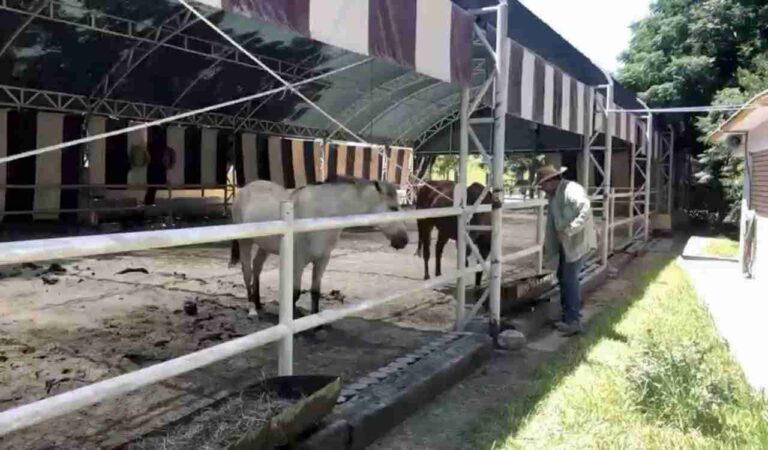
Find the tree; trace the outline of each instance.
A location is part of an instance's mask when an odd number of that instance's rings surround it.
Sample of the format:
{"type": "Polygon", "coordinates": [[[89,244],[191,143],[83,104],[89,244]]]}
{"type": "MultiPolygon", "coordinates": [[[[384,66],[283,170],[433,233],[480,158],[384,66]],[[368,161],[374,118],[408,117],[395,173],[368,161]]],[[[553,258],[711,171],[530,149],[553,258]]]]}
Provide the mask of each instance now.
{"type": "MultiPolygon", "coordinates": [[[[620,57],[624,64],[618,74],[619,80],[627,87],[637,92],[651,107],[695,106],[713,104],[740,104],[768,86],[768,7],[763,0],[657,0],[652,4],[650,16],[634,25],[630,48],[620,57]]],[[[728,115],[719,113],[699,117],[691,115],[669,115],[664,119],[679,123],[677,129],[684,130],[677,140],[679,148],[687,148],[696,156],[698,165],[694,181],[712,192],[708,208],[717,211],[721,221],[740,197],[740,161],[735,160],[721,145],[711,145],[706,138],[728,115]]]]}

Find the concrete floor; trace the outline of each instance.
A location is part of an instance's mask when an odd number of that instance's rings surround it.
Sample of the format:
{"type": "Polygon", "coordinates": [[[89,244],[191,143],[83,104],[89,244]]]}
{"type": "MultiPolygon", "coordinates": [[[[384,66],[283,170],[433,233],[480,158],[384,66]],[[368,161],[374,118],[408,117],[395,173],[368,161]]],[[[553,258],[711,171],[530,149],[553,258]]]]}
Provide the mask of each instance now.
{"type": "Polygon", "coordinates": [[[761,390],[765,393],[768,388],[768,361],[766,357],[765,344],[768,340],[768,328],[765,321],[768,317],[768,279],[745,279],[741,274],[738,262],[721,260],[692,259],[680,258],[681,263],[691,277],[698,295],[708,309],[721,335],[727,342],[733,355],[742,367],[749,383],[757,390],[761,390]]]}

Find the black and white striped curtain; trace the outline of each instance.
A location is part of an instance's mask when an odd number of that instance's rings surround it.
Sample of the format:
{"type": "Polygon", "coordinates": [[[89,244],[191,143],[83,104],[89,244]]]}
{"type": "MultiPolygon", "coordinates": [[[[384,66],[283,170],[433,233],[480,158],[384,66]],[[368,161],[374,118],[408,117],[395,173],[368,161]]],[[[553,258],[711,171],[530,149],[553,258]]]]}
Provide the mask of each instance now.
{"type": "MultiPolygon", "coordinates": [[[[168,185],[172,187],[194,186],[217,187],[226,185],[227,179],[229,146],[233,135],[231,131],[202,128],[170,126],[151,128],[92,142],[89,146],[88,152],[90,185],[123,185],[127,187],[145,185],[168,185]],[[151,157],[149,165],[142,167],[132,167],[129,157],[131,149],[135,146],[146,147],[151,157]],[[175,163],[167,170],[163,163],[163,155],[166,148],[172,148],[175,154],[175,163]]],[[[89,134],[93,135],[120,129],[133,124],[127,121],[107,119],[102,117],[93,117],[89,123],[89,134]]]]}
{"type": "Polygon", "coordinates": [[[241,187],[255,180],[266,180],[274,182],[290,189],[296,188],[324,181],[325,175],[323,168],[323,149],[320,141],[313,141],[243,133],[237,143],[236,158],[237,185],[241,187]]]}
{"type": "MultiPolygon", "coordinates": [[[[78,191],[74,189],[62,189],[62,186],[79,184],[80,174],[80,156],[78,147],[74,147],[18,160],[0,166],[0,212],[18,212],[29,211],[29,214],[0,216],[0,220],[10,221],[47,220],[60,220],[74,217],[73,213],[64,216],[58,212],[63,209],[76,209],[78,205],[78,191]]],[[[32,111],[0,110],[0,157],[9,156],[79,138],[82,130],[82,117],[50,113],[40,113],[32,111]]]]}
{"type": "Polygon", "coordinates": [[[368,147],[337,144],[328,144],[326,147],[326,161],[328,176],[343,175],[354,176],[360,178],[372,180],[381,180],[385,153],[383,147],[368,147]]]}

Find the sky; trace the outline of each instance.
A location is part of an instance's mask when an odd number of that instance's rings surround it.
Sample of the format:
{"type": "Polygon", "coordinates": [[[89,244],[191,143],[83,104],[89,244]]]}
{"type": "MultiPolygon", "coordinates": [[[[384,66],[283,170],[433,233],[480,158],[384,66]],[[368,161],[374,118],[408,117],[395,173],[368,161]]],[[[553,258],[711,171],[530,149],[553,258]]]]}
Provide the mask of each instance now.
{"type": "Polygon", "coordinates": [[[520,0],[524,5],[599,66],[615,73],[619,66],[618,57],[628,46],[631,36],[630,25],[648,15],[651,0],[520,0]]]}

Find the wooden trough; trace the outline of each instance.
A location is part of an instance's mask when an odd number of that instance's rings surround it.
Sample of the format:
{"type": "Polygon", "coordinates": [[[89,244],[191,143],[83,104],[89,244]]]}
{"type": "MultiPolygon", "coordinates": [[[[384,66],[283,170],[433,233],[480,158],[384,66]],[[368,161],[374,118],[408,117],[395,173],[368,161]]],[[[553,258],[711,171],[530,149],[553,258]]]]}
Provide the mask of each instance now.
{"type": "MultiPolygon", "coordinates": [[[[190,431],[201,427],[216,428],[215,420],[221,420],[222,416],[217,411],[225,408],[234,398],[243,403],[254,402],[257,409],[266,395],[278,400],[283,408],[275,414],[266,418],[262,425],[239,431],[237,436],[224,436],[225,444],[212,443],[196,441],[193,445],[198,448],[236,450],[268,450],[296,445],[303,437],[312,432],[335,407],[341,391],[341,378],[332,376],[288,376],[268,379],[244,391],[235,393],[219,400],[207,408],[195,412],[174,423],[140,438],[126,445],[124,449],[151,450],[157,448],[175,448],[173,440],[176,436],[195,436],[195,431],[190,431]]],[[[227,419],[239,412],[226,410],[227,419]]],[[[211,433],[206,431],[201,438],[208,438],[211,433]]],[[[189,443],[180,443],[181,447],[188,447],[189,443]]],[[[263,408],[268,409],[266,404],[263,408]]]]}

